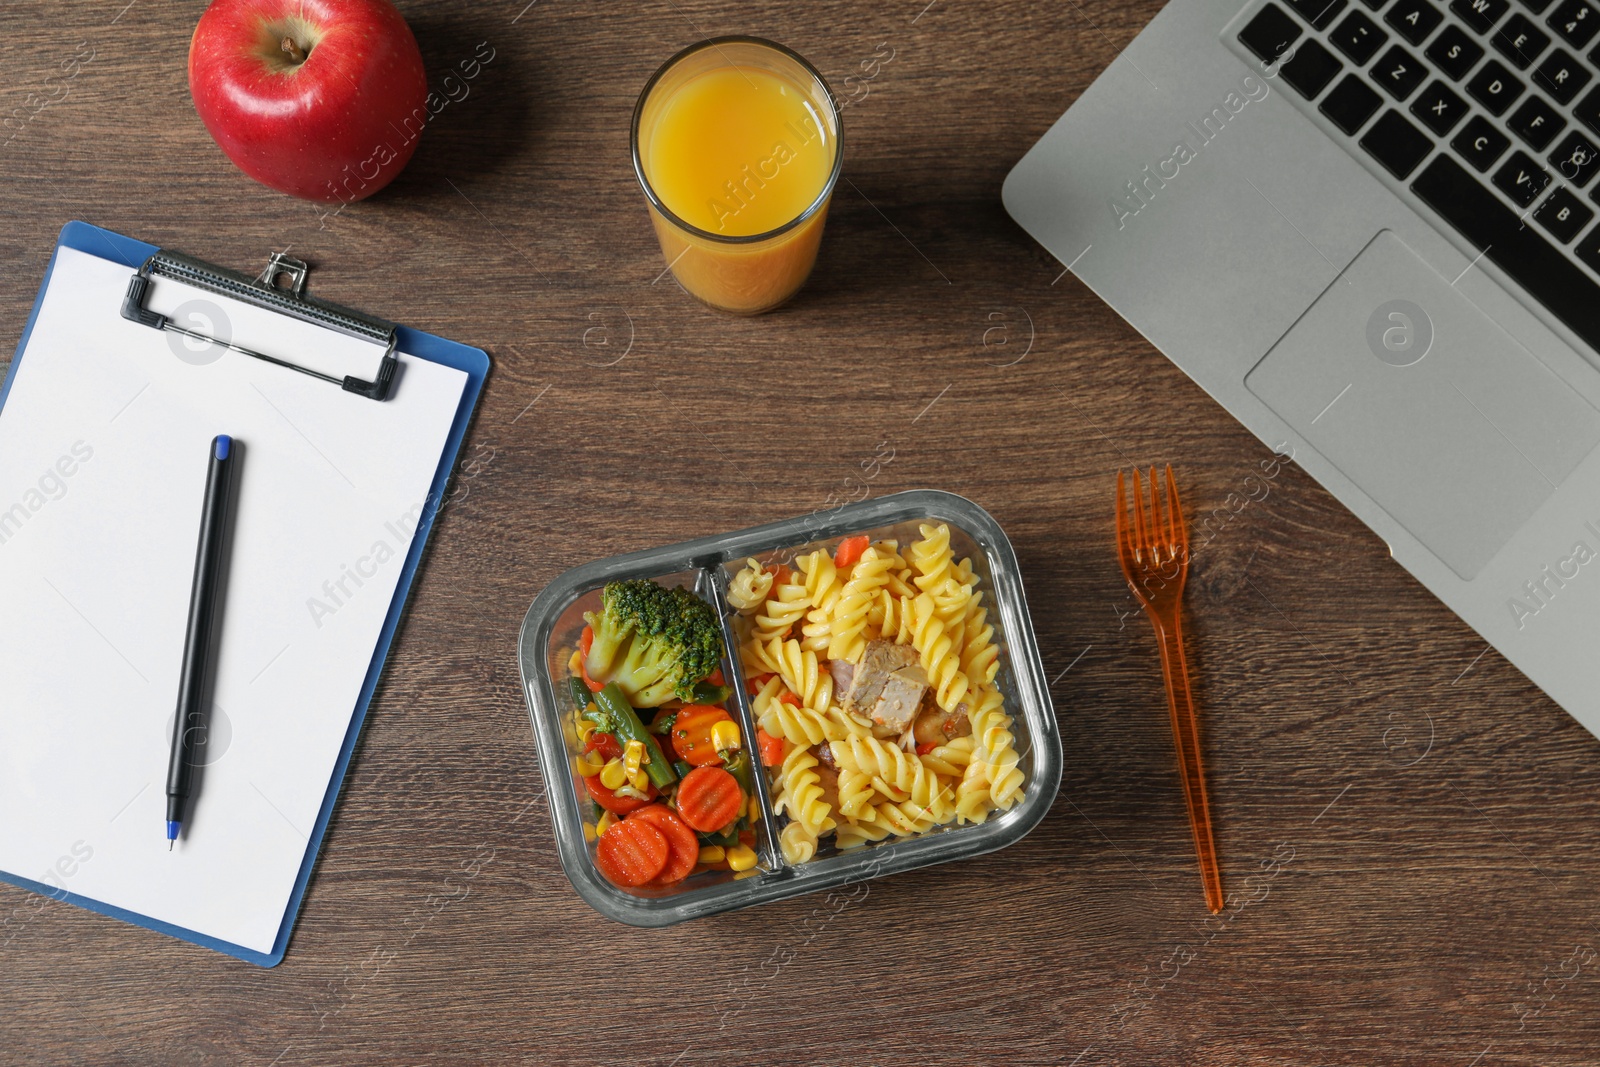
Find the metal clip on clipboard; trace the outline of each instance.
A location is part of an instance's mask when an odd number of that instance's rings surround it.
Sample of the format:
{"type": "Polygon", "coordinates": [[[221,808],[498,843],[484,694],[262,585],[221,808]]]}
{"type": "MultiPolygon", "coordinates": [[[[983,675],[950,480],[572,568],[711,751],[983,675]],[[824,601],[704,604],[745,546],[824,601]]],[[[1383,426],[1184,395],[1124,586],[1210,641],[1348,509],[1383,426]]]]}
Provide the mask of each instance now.
{"type": "Polygon", "coordinates": [[[122,308],[122,317],[150,327],[186,336],[333,383],[348,391],[377,401],[387,400],[397,365],[397,331],[394,324],[304,294],[309,266],[304,262],[275,252],[260,276],[253,277],[163,249],[148,258],[131,280],[122,308]],[[177,325],[169,318],[144,307],[152,278],[168,278],[217,295],[228,297],[383,346],[384,352],[376,376],[369,381],[351,375],[340,378],[177,325]],[[288,285],[279,285],[279,279],[287,279],[288,285]]]}

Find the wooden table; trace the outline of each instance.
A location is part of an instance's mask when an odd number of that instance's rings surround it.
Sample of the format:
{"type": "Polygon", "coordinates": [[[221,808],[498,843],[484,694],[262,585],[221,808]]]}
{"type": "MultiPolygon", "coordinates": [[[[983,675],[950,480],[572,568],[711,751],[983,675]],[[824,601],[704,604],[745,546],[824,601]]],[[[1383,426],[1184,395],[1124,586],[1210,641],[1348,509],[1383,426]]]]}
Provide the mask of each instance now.
{"type": "Polygon", "coordinates": [[[61,223],[77,217],[244,269],[278,249],[313,261],[321,294],[489,349],[496,365],[282,966],[266,970],[0,886],[0,1061],[273,1064],[473,1062],[687,1064],[1590,1064],[1600,1059],[1600,949],[1594,888],[1600,869],[1600,746],[1394,563],[1379,540],[1291,463],[1264,478],[1269,452],[1007,219],[998,196],[1005,172],[1158,10],[1156,0],[897,4],[402,0],[435,82],[486,43],[494,57],[433,122],[407,172],[383,195],[332,214],[249,182],[215,148],[189,103],[184,60],[199,1],[7,2],[0,10],[0,110],[15,116],[0,155],[0,344],[16,341],[61,223]],[[1000,519],[1019,553],[1067,752],[1061,795],[1040,827],[1009,852],[874,882],[854,899],[808,897],[650,933],[603,921],[575,896],[558,865],[515,660],[515,634],[531,598],[559,572],[586,560],[812,511],[839,497],[939,487],[970,496],[1000,519]],[[846,100],[846,163],[814,279],[791,307],[750,321],[708,313],[663,276],[628,157],[628,120],[636,92],[660,60],[696,38],[738,31],[780,39],[812,59],[846,100]],[[1174,462],[1196,521],[1211,517],[1192,569],[1189,606],[1228,909],[1207,918],[1178,786],[1153,635],[1130,601],[1112,553],[1111,492],[1119,465],[1174,462]],[[86,55],[64,99],[34,115],[27,97],[73,54],[86,55]],[[894,456],[863,488],[861,462],[883,448],[894,456]]]}

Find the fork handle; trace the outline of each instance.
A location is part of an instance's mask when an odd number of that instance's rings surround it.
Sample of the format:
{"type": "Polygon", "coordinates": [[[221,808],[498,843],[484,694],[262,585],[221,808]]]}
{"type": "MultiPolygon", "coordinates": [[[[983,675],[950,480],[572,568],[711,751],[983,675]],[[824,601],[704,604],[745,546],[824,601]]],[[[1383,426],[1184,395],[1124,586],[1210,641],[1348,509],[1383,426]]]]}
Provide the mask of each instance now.
{"type": "Polygon", "coordinates": [[[1198,728],[1184,645],[1180,611],[1175,604],[1173,611],[1154,617],[1169,702],[1169,710],[1182,783],[1208,908],[1213,915],[1223,910],[1224,901],[1212,830],[1198,728]]]}

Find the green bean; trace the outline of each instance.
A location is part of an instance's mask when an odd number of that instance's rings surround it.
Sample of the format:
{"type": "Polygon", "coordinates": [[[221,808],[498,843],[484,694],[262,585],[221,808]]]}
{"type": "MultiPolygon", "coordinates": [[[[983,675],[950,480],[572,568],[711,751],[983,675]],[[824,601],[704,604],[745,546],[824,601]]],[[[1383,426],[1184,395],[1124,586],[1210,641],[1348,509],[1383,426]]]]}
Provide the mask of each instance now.
{"type": "Polygon", "coordinates": [[[613,682],[606,685],[594,698],[599,707],[609,718],[615,734],[623,744],[636,740],[644,745],[648,758],[645,769],[650,781],[659,789],[663,789],[678,780],[676,774],[660,748],[654,735],[649,733],[635,711],[623,695],[619,686],[613,682]]]}

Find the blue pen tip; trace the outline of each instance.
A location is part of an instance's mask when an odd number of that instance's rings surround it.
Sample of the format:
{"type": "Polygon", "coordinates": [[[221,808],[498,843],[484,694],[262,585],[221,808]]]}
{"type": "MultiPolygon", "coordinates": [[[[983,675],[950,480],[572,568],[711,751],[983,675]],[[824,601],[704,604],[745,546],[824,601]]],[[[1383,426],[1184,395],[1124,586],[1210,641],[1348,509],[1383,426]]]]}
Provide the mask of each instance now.
{"type": "Polygon", "coordinates": [[[215,453],[215,458],[219,460],[227,460],[231,446],[231,437],[227,435],[219,435],[214,439],[215,453]]]}
{"type": "Polygon", "coordinates": [[[166,824],[166,836],[169,841],[175,840],[179,835],[180,823],[176,821],[168,821],[166,824]]]}

